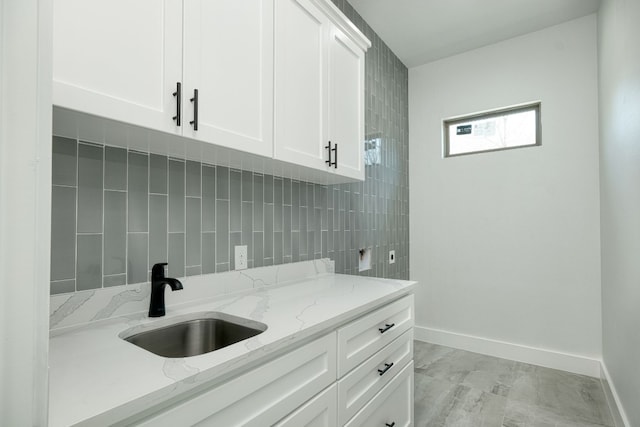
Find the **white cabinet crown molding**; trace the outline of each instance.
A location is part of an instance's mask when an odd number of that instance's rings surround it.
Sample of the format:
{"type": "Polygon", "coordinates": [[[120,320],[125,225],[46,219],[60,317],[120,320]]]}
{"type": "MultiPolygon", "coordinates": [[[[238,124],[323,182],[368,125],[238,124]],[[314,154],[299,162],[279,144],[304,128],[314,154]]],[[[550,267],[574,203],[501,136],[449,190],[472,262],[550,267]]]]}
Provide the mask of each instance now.
{"type": "Polygon", "coordinates": [[[325,13],[334,24],[347,35],[365,52],[372,46],[371,42],[346,16],[338,7],[329,0],[310,0],[314,3],[325,13]]]}

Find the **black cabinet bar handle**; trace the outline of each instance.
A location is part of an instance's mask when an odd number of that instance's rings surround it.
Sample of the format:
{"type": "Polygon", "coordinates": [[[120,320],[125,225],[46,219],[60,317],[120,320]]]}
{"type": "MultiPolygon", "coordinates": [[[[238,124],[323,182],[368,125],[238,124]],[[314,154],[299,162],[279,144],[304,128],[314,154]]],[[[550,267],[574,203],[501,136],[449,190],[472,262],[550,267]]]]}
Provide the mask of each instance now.
{"type": "Polygon", "coordinates": [[[181,101],[182,97],[181,92],[181,83],[177,81],[176,86],[176,90],[172,95],[177,98],[176,99],[176,114],[177,115],[173,116],[173,120],[176,121],[176,126],[181,126],[181,101]]]}
{"type": "Polygon", "coordinates": [[[395,426],[395,422],[390,423],[392,424],[386,423],[385,422],[385,426],[388,427],[393,427],[395,426]]]}
{"type": "Polygon", "coordinates": [[[334,157],[333,164],[335,169],[337,169],[338,159],[338,146],[337,142],[332,150],[333,152],[334,150],[334,157]]]}
{"type": "Polygon", "coordinates": [[[193,130],[196,131],[198,130],[198,89],[194,89],[194,93],[193,98],[189,99],[194,105],[194,109],[193,120],[189,122],[193,126],[193,130]]]}
{"type": "Polygon", "coordinates": [[[385,363],[385,368],[381,370],[382,369],[378,369],[378,372],[380,376],[384,375],[394,364],[393,362],[389,364],[385,363]]]}
{"type": "Polygon", "coordinates": [[[382,334],[389,330],[390,329],[395,326],[395,323],[391,323],[393,324],[385,324],[385,328],[379,328],[379,332],[382,334]]]}
{"type": "Polygon", "coordinates": [[[324,148],[328,150],[328,160],[325,161],[325,163],[327,163],[330,167],[332,164],[331,157],[331,150],[332,152],[331,145],[332,145],[331,141],[328,141],[328,145],[324,148]]]}

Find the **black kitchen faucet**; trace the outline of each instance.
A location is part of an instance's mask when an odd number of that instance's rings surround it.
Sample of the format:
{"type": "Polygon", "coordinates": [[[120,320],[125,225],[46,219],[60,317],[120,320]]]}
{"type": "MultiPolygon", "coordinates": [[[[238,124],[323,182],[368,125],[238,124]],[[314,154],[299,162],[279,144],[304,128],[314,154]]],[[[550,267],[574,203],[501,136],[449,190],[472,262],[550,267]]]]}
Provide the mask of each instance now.
{"type": "Polygon", "coordinates": [[[149,317],[161,317],[165,315],[165,300],[164,295],[165,286],[168,285],[171,287],[172,291],[181,290],[183,289],[182,283],[178,280],[174,278],[169,278],[165,277],[165,266],[169,265],[166,263],[158,263],[153,266],[151,276],[151,293],[149,313],[149,317]]]}

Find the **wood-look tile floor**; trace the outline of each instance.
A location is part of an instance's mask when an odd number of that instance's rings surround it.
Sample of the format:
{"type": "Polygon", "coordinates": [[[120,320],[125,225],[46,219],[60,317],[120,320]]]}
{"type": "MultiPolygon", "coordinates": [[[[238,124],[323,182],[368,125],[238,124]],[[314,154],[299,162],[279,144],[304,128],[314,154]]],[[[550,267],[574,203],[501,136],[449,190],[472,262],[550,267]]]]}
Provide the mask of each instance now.
{"type": "Polygon", "coordinates": [[[469,352],[423,342],[414,341],[415,382],[414,398],[415,404],[415,427],[610,427],[614,425],[599,379],[469,352]]]}

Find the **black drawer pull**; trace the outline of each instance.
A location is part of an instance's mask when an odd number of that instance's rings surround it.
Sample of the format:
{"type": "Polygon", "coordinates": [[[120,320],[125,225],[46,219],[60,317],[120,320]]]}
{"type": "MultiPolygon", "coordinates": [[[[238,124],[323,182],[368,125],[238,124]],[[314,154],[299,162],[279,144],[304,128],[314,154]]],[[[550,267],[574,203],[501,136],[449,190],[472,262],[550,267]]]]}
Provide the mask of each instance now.
{"type": "Polygon", "coordinates": [[[381,370],[382,369],[378,369],[378,372],[380,376],[384,375],[392,366],[393,368],[394,363],[393,362],[389,364],[385,363],[385,368],[381,370]]]}
{"type": "Polygon", "coordinates": [[[177,115],[173,116],[173,120],[176,122],[176,126],[181,126],[181,100],[182,96],[181,91],[181,83],[177,81],[176,86],[176,90],[172,95],[177,98],[176,99],[176,114],[177,115]]]}
{"type": "Polygon", "coordinates": [[[193,119],[190,123],[193,127],[193,130],[196,131],[198,130],[198,109],[199,105],[198,96],[198,89],[194,89],[194,93],[193,97],[189,100],[194,104],[194,108],[193,119]]]}
{"type": "Polygon", "coordinates": [[[332,149],[332,142],[328,140],[328,145],[324,148],[328,150],[328,160],[324,161],[326,162],[330,168],[332,166],[337,169],[337,143],[332,149]],[[332,161],[332,153],[333,151],[334,156],[332,161]]]}
{"type": "Polygon", "coordinates": [[[385,328],[379,328],[379,332],[382,334],[389,330],[390,329],[395,326],[395,323],[391,323],[393,324],[385,324],[385,328]]]}
{"type": "Polygon", "coordinates": [[[338,159],[338,145],[337,143],[333,146],[335,147],[331,150],[334,152],[334,156],[333,165],[335,169],[337,169],[338,159]]]}
{"type": "Polygon", "coordinates": [[[392,424],[386,423],[385,422],[385,426],[388,427],[393,427],[395,426],[395,422],[390,423],[392,424]]]}

